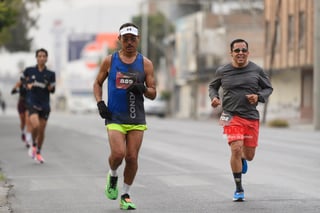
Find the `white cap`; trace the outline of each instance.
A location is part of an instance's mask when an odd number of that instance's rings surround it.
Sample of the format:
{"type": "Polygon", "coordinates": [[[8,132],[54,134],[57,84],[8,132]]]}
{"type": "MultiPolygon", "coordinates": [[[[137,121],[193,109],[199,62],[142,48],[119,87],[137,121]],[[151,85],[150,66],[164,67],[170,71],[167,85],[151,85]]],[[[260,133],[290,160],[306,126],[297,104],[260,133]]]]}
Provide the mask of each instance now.
{"type": "Polygon", "coordinates": [[[127,26],[129,27],[125,27],[120,30],[120,34],[121,36],[127,34],[132,34],[136,36],[138,36],[138,29],[136,27],[132,26],[127,26]]]}

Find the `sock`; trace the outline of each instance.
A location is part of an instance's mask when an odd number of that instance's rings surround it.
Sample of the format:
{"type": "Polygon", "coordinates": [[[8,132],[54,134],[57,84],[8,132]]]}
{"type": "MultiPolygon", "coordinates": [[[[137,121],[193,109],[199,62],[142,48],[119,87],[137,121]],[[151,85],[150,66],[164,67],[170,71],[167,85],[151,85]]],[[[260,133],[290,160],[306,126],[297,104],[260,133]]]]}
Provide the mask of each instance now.
{"type": "Polygon", "coordinates": [[[21,129],[21,137],[24,142],[26,142],[26,137],[25,130],[23,129],[21,129]]]}
{"type": "Polygon", "coordinates": [[[130,188],[131,186],[125,183],[123,183],[123,187],[122,191],[123,191],[122,195],[127,194],[129,194],[130,190],[130,188]]]}
{"type": "Polygon", "coordinates": [[[242,192],[244,191],[242,187],[242,180],[241,176],[242,176],[241,172],[239,173],[233,173],[234,179],[236,186],[236,191],[238,192],[242,192]]]}
{"type": "Polygon", "coordinates": [[[110,169],[109,171],[110,175],[114,177],[119,176],[117,174],[117,170],[112,170],[110,169]]]}
{"type": "Polygon", "coordinates": [[[30,132],[26,132],[26,137],[25,135],[26,139],[26,141],[30,146],[32,139],[32,137],[30,132]]]}

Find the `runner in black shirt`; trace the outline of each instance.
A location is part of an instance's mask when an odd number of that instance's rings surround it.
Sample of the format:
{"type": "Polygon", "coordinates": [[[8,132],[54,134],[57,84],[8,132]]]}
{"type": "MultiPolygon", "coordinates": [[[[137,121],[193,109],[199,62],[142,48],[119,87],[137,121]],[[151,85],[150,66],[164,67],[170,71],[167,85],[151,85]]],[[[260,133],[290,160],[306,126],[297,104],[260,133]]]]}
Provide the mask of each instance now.
{"type": "Polygon", "coordinates": [[[34,159],[41,163],[45,162],[41,154],[41,149],[43,144],[45,133],[46,124],[49,117],[50,111],[50,93],[53,93],[55,90],[55,73],[47,69],[46,65],[48,54],[46,50],[42,48],[36,51],[37,65],[33,67],[27,67],[23,73],[26,79],[27,83],[27,88],[29,91],[28,98],[28,109],[30,122],[32,129],[32,135],[33,143],[29,150],[29,155],[34,159]]]}
{"type": "Polygon", "coordinates": [[[29,148],[29,147],[31,143],[31,132],[30,125],[28,125],[28,121],[27,102],[27,94],[26,81],[23,75],[22,74],[19,81],[17,81],[10,94],[14,94],[19,93],[18,103],[17,104],[17,108],[19,115],[20,121],[21,137],[27,148],[29,148]]]}
{"type": "Polygon", "coordinates": [[[217,69],[214,80],[209,85],[209,93],[212,107],[216,107],[222,103],[223,113],[221,114],[220,122],[224,127],[224,132],[227,136],[231,151],[231,157],[230,162],[236,186],[233,201],[242,201],[245,199],[242,184],[242,174],[247,173],[247,164],[246,160],[252,161],[255,154],[255,150],[258,145],[259,123],[259,113],[256,108],[259,102],[264,103],[271,94],[273,89],[267,76],[264,72],[261,67],[248,60],[249,51],[247,42],[242,39],[237,39],[231,42],[230,46],[232,62],[217,69]],[[223,90],[223,97],[221,102],[219,95],[219,90],[220,86],[223,90]]]}

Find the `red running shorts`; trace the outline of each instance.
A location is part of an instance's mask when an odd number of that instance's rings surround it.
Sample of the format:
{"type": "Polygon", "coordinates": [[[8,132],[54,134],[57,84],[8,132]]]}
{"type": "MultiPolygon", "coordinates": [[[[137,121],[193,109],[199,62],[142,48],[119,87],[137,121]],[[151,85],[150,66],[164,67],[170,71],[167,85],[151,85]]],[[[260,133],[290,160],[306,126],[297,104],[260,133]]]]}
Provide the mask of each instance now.
{"type": "Polygon", "coordinates": [[[240,117],[235,115],[236,116],[233,116],[228,124],[224,126],[224,134],[227,135],[227,139],[229,144],[234,141],[243,140],[244,144],[244,146],[252,147],[256,147],[258,146],[259,126],[259,120],[253,119],[248,119],[240,117]]]}

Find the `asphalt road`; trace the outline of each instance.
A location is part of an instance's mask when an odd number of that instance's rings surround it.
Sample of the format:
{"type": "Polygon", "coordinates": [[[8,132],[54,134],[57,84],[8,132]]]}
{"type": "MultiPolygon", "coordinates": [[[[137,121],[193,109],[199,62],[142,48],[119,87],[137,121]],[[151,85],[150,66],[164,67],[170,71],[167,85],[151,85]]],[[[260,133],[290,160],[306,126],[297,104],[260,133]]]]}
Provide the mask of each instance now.
{"type": "MultiPolygon", "coordinates": [[[[148,213],[217,213],[221,212],[256,213],[299,213],[320,212],[320,197],[319,188],[320,166],[320,133],[307,129],[294,128],[284,129],[261,128],[260,143],[254,161],[249,163],[248,173],[244,176],[243,183],[246,195],[246,201],[241,203],[232,202],[232,196],[235,189],[229,164],[229,149],[221,133],[221,129],[215,120],[200,121],[169,119],[162,119],[155,117],[148,117],[148,127],[140,154],[139,169],[136,179],[131,191],[133,200],[137,206],[135,212],[148,213]]],[[[43,156],[47,162],[40,165],[27,156],[27,151],[20,139],[18,117],[13,113],[5,115],[0,115],[0,166],[8,181],[12,186],[9,192],[9,204],[13,213],[86,213],[119,212],[119,201],[112,201],[105,198],[104,193],[105,178],[108,170],[107,160],[109,149],[103,122],[97,115],[70,115],[53,112],[49,120],[46,133],[46,138],[43,148],[43,156]]],[[[120,190],[122,185],[122,177],[119,178],[120,190]]],[[[122,174],[123,166],[118,173],[122,174]]]]}

